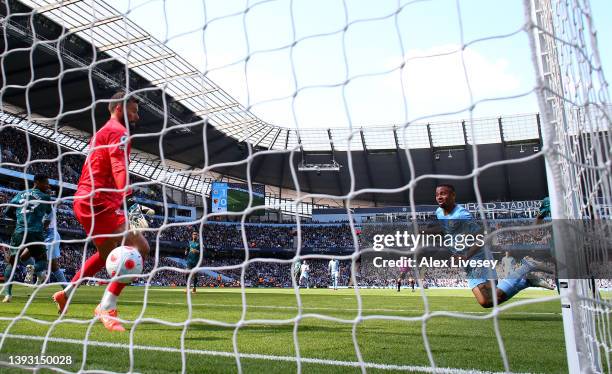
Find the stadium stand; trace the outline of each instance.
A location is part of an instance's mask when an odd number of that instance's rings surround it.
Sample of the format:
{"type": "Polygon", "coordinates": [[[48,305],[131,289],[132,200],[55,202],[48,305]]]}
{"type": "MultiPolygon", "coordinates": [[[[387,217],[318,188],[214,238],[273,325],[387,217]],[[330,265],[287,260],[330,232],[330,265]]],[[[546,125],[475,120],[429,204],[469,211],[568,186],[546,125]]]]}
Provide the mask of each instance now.
{"type": "MultiPolygon", "coordinates": [[[[244,250],[244,245],[239,222],[209,222],[199,226],[190,221],[156,215],[151,221],[151,230],[145,233],[146,238],[153,244],[158,234],[161,247],[158,268],[169,267],[186,268],[181,254],[193,231],[200,231],[206,252],[200,284],[206,287],[226,287],[239,286],[241,256],[236,256],[234,252],[244,250]],[[235,269],[215,272],[214,268],[236,265],[235,269]]],[[[55,179],[59,178],[56,161],[58,145],[29,136],[30,147],[33,151],[28,155],[24,146],[27,138],[22,131],[4,127],[0,145],[3,164],[13,170],[29,174],[45,172],[55,179]],[[28,169],[21,167],[27,160],[41,160],[30,164],[28,169]]],[[[347,221],[341,219],[336,222],[301,224],[303,253],[315,252],[333,254],[351,253],[353,247],[353,237],[347,221]]],[[[291,257],[296,238],[296,226],[292,224],[276,224],[246,223],[245,228],[247,241],[246,245],[257,255],[257,251],[285,258],[291,257]]],[[[255,262],[248,265],[245,274],[245,285],[259,287],[292,287],[289,264],[255,262]]],[[[372,247],[371,238],[378,233],[406,229],[408,221],[405,216],[395,215],[381,223],[367,218],[360,227],[359,244],[361,248],[372,247]]],[[[510,250],[515,243],[520,243],[521,247],[514,250],[525,250],[525,244],[534,244],[534,250],[549,243],[550,234],[542,230],[536,232],[509,232],[499,236],[496,243],[510,250]]],[[[86,236],[73,214],[70,200],[62,199],[58,212],[58,228],[64,238],[81,239],[86,236]]],[[[396,275],[365,263],[356,276],[361,287],[394,287],[396,275]]],[[[431,269],[423,275],[422,284],[427,287],[465,287],[467,283],[462,272],[438,274],[439,269],[431,269]]],[[[72,276],[81,265],[84,245],[62,243],[63,255],[59,263],[68,277],[72,276]]],[[[67,183],[76,185],[84,159],[82,155],[68,155],[61,158],[62,175],[67,183]]],[[[518,218],[522,216],[532,217],[534,212],[526,211],[524,216],[515,211],[496,211],[496,228],[531,224],[531,220],[518,218]]],[[[329,279],[326,260],[310,260],[311,272],[311,286],[316,287],[328,287],[329,279]]],[[[169,270],[156,270],[151,284],[185,286],[185,274],[169,270]]],[[[0,203],[6,203],[23,187],[21,179],[7,177],[0,183],[0,203]]],[[[163,202],[163,193],[156,185],[135,189],[136,196],[154,202],[163,202]]],[[[349,284],[351,262],[341,261],[340,285],[349,284]]],[[[430,211],[418,216],[419,229],[430,224],[434,216],[430,211]]],[[[150,273],[154,266],[154,256],[145,263],[145,271],[150,273]]],[[[7,230],[0,232],[0,242],[8,243],[7,230]]],[[[95,277],[103,279],[109,278],[102,270],[95,277]]],[[[23,278],[24,272],[21,268],[16,279],[23,278]]],[[[87,255],[91,254],[91,246],[87,251],[87,255]]]]}

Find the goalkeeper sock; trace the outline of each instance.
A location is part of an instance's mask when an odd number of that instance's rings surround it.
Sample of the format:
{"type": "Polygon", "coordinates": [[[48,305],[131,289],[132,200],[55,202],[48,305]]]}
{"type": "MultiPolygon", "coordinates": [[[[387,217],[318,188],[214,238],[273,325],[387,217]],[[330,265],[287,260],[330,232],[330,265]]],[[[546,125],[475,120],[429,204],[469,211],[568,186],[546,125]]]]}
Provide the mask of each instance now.
{"type": "Polygon", "coordinates": [[[64,273],[62,269],[58,269],[57,271],[53,272],[52,271],[52,275],[55,279],[55,281],[61,283],[61,287],[64,289],[68,286],[66,285],[67,281],[64,274],[64,273]]]}
{"type": "Polygon", "coordinates": [[[101,258],[99,252],[97,252],[86,260],[83,267],[75,274],[71,281],[72,283],[76,283],[80,279],[86,277],[91,277],[94,275],[104,267],[105,263],[104,259],[101,258]]]}
{"type": "MultiPolygon", "coordinates": [[[[3,277],[4,275],[4,281],[6,284],[9,280],[13,268],[12,264],[7,264],[7,265],[4,270],[3,277]]],[[[5,295],[11,296],[12,294],[12,283],[11,283],[7,285],[6,286],[4,292],[5,295]]]]}
{"type": "Polygon", "coordinates": [[[99,252],[97,252],[86,260],[83,267],[77,272],[71,280],[71,284],[70,284],[63,290],[67,295],[77,286],[78,282],[81,278],[87,277],[91,277],[103,268],[106,262],[100,257],[99,252]]]}
{"type": "Polygon", "coordinates": [[[119,282],[112,282],[106,290],[100,303],[100,308],[103,310],[111,310],[116,309],[117,305],[117,301],[118,297],[123,289],[127,285],[119,282]]]}

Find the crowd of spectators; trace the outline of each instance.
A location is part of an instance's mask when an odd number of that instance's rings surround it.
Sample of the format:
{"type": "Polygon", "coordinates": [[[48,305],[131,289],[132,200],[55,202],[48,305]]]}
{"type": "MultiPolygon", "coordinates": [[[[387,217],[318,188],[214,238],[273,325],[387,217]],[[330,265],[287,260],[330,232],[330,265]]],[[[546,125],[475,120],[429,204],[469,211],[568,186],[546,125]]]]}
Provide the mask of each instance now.
{"type": "MultiPolygon", "coordinates": [[[[77,184],[80,177],[80,172],[86,157],[55,144],[42,140],[35,136],[26,136],[25,132],[6,126],[0,129],[0,162],[7,168],[33,175],[40,173],[45,174],[52,179],[60,180],[61,172],[61,180],[68,183],[77,184]],[[29,147],[24,146],[29,142],[29,147]]],[[[161,186],[157,184],[148,184],[144,185],[137,185],[132,192],[138,197],[158,201],[163,201],[163,192],[161,186]]],[[[146,182],[142,178],[132,175],[132,183],[146,182]]]]}
{"type": "MultiPolygon", "coordinates": [[[[173,242],[179,246],[185,246],[194,230],[200,232],[205,250],[217,253],[226,252],[226,257],[206,258],[202,265],[208,268],[217,268],[221,277],[201,276],[200,281],[203,286],[237,286],[242,272],[242,258],[229,257],[244,246],[242,226],[238,224],[204,224],[182,223],[154,218],[145,236],[151,241],[173,242]]],[[[43,172],[53,179],[60,179],[76,185],[85,156],[72,153],[58,146],[4,125],[0,130],[0,161],[4,167],[31,174],[43,172]]],[[[85,234],[73,214],[70,202],[63,199],[58,208],[57,223],[61,233],[72,239],[83,239],[82,243],[63,243],[60,265],[65,271],[68,278],[72,277],[83,261],[85,234]]],[[[302,235],[302,249],[325,249],[330,251],[354,248],[354,238],[350,226],[345,223],[328,225],[303,225],[300,230],[302,235]]],[[[247,225],[243,226],[248,248],[294,250],[297,245],[296,228],[288,225],[247,225]]],[[[292,287],[291,269],[293,264],[270,261],[254,261],[245,266],[245,285],[265,287],[292,287]]],[[[381,223],[366,223],[359,227],[355,233],[358,238],[360,248],[371,247],[373,235],[393,233],[397,231],[413,231],[415,228],[408,218],[399,217],[395,222],[381,223]]],[[[528,231],[515,230],[496,235],[493,244],[498,245],[547,245],[550,241],[550,228],[533,228],[528,231]]],[[[370,263],[365,262],[355,270],[359,285],[374,287],[389,287],[395,284],[398,275],[396,270],[376,268],[370,263]]],[[[464,272],[458,269],[451,270],[429,269],[423,275],[423,284],[432,287],[461,287],[467,285],[464,272]]],[[[315,287],[326,287],[330,281],[326,260],[310,260],[310,286],[315,287]]],[[[175,270],[156,270],[150,282],[155,285],[172,285],[181,286],[185,284],[185,274],[175,270]]],[[[533,219],[516,219],[522,214],[514,212],[495,212],[494,228],[533,225],[533,219]]],[[[163,202],[163,189],[157,184],[147,184],[134,187],[136,197],[163,202]]],[[[183,268],[182,262],[172,260],[169,254],[159,257],[158,267],[183,268]]],[[[348,285],[351,274],[350,262],[344,260],[341,264],[340,285],[348,285]]],[[[421,230],[435,222],[435,215],[422,213],[419,217],[417,230],[421,230]]],[[[0,204],[6,204],[15,194],[5,190],[0,190],[0,204]]],[[[154,259],[150,258],[145,265],[145,273],[153,269],[154,259]]],[[[3,182],[2,187],[17,189],[23,188],[14,183],[3,182]]],[[[18,281],[24,275],[21,266],[17,273],[18,281]]],[[[104,270],[95,276],[103,279],[107,278],[104,270]]],[[[94,248],[89,244],[86,255],[90,255],[94,248]]],[[[134,176],[133,182],[140,183],[145,181],[134,176]]],[[[529,217],[528,211],[521,216],[529,217]]],[[[0,262],[0,270],[5,266],[0,262]]]]}
{"type": "Polygon", "coordinates": [[[28,136],[23,132],[7,126],[0,129],[0,159],[4,166],[11,169],[30,174],[46,173],[50,178],[60,180],[59,171],[64,182],[77,184],[81,168],[84,161],[84,156],[73,153],[66,149],[62,149],[57,145],[42,140],[34,136],[28,136]],[[27,144],[28,141],[30,146],[23,146],[27,144]],[[8,163],[16,165],[5,165],[8,163]]]}

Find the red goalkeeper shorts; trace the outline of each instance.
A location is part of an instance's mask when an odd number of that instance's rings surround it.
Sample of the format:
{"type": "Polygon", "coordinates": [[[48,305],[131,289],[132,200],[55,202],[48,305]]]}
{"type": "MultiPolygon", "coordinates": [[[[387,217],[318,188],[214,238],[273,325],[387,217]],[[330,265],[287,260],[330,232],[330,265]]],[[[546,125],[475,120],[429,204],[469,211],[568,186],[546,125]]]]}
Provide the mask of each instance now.
{"type": "MultiPolygon", "coordinates": [[[[74,199],[73,209],[75,216],[84,229],[88,236],[111,234],[115,232],[119,227],[125,224],[126,220],[123,209],[118,208],[114,205],[109,204],[97,203],[92,204],[88,198],[74,199]]],[[[94,244],[100,245],[110,237],[99,237],[94,239],[94,244]]]]}

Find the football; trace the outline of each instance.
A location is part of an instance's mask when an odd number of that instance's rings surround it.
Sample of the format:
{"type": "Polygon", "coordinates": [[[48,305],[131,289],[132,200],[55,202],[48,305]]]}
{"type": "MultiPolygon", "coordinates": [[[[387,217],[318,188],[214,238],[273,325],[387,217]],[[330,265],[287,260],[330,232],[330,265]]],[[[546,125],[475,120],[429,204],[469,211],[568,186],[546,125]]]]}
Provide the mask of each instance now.
{"type": "MultiPolygon", "coordinates": [[[[137,274],[141,274],[143,270],[143,259],[139,252],[135,247],[127,246],[121,246],[112,250],[108,256],[106,262],[106,268],[110,277],[132,275],[137,274]]],[[[123,277],[118,281],[125,283],[131,283],[133,277],[123,277]]]]}

